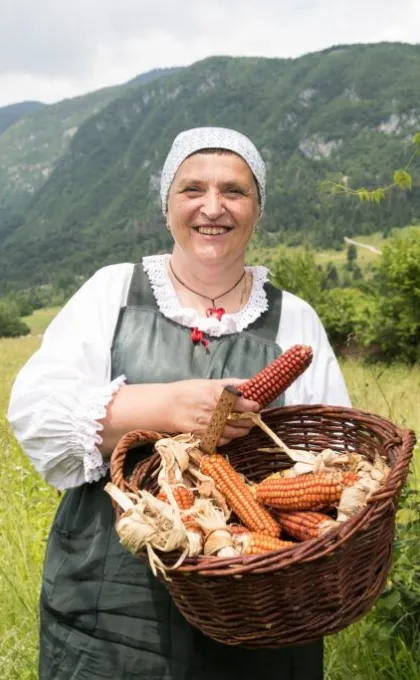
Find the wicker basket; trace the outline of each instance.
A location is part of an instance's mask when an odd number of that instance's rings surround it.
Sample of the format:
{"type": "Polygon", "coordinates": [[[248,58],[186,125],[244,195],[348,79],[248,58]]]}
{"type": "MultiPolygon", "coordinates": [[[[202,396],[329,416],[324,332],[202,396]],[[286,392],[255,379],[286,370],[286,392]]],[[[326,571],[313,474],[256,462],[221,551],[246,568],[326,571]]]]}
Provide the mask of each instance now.
{"type": "MultiPolygon", "coordinates": [[[[415,442],[414,432],[400,428],[380,417],[350,408],[315,406],[295,406],[264,411],[264,420],[290,448],[309,449],[315,453],[327,448],[357,451],[371,461],[375,454],[383,455],[392,468],[384,486],[374,495],[368,505],[354,517],[320,537],[297,545],[290,549],[254,556],[233,558],[201,557],[188,559],[179,567],[170,572],[170,580],[164,582],[178,608],[189,622],[211,638],[229,645],[240,645],[250,648],[265,648],[304,644],[341,630],[367,613],[384,589],[391,561],[398,496],[407,476],[415,442]]],[[[229,455],[230,462],[250,479],[257,481],[273,471],[290,466],[290,460],[283,454],[257,451],[273,444],[259,428],[254,428],[247,437],[234,441],[219,451],[229,455]]],[[[122,439],[113,454],[111,461],[111,480],[124,491],[140,486],[156,491],[155,478],[150,475],[160,462],[157,454],[140,463],[127,478],[123,472],[127,451],[136,443],[156,441],[164,435],[136,430],[122,439]]],[[[173,564],[176,555],[162,558],[167,565],[173,564]]],[[[146,555],[142,553],[138,557],[147,561],[146,555]]]]}

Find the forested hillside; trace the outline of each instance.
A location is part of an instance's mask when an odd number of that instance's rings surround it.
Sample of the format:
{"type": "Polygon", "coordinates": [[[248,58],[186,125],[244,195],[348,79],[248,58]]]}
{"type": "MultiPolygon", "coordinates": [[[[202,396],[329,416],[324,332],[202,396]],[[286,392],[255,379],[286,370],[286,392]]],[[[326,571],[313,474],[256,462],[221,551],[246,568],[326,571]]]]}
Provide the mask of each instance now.
{"type": "Polygon", "coordinates": [[[0,107],[0,135],[6,131],[10,127],[14,124],[22,117],[44,106],[41,102],[28,101],[18,103],[0,107]]]}
{"type": "Polygon", "coordinates": [[[403,166],[412,152],[411,136],[420,128],[420,106],[417,95],[420,76],[420,46],[382,44],[343,46],[293,59],[238,58],[212,57],[147,84],[135,84],[112,97],[112,101],[91,116],[76,130],[66,151],[24,209],[0,221],[0,236],[4,237],[0,258],[0,285],[19,285],[46,281],[57,276],[86,275],[102,264],[137,258],[143,253],[168,247],[158,197],[160,169],[173,137],[184,128],[208,124],[234,127],[248,134],[260,148],[268,167],[268,202],[262,230],[266,243],[308,243],[324,247],[340,247],[344,236],[388,230],[417,220],[420,216],[420,191],[416,179],[412,191],[393,192],[379,206],[362,204],[357,200],[329,195],[321,186],[322,180],[331,179],[353,186],[373,187],[390,181],[393,169],[403,166]]]}
{"type": "Polygon", "coordinates": [[[6,231],[5,223],[10,222],[14,225],[12,217],[16,213],[22,215],[32,197],[53,172],[70,145],[73,137],[84,122],[97,113],[128,89],[145,84],[176,71],[178,69],[157,69],[140,75],[126,84],[102,89],[85,95],[65,100],[56,104],[46,106],[35,102],[23,103],[0,108],[0,235],[6,231]]]}

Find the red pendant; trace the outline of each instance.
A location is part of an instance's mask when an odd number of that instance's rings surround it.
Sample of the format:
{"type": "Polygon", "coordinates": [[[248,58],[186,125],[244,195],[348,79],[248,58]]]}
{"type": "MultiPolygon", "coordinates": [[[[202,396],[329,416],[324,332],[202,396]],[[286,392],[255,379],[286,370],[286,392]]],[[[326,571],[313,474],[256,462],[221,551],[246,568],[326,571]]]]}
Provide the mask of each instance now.
{"type": "Polygon", "coordinates": [[[225,309],[223,308],[207,308],[206,311],[206,315],[209,319],[209,317],[215,317],[218,321],[219,319],[219,322],[225,313],[225,309]]]}

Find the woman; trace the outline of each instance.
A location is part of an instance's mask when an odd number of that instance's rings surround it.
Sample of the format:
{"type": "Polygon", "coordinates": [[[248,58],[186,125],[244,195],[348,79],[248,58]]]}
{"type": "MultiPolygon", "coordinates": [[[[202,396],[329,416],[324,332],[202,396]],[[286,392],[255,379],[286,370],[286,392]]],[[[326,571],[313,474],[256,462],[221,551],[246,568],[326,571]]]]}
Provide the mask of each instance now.
{"type": "MultiPolygon", "coordinates": [[[[21,371],[14,386],[8,415],[17,437],[37,469],[51,485],[67,491],[58,510],[48,542],[41,597],[40,680],[96,679],[225,680],[247,679],[312,680],[322,679],[322,642],[295,649],[251,651],[218,644],[191,627],[177,611],[164,587],[118,543],[110,499],[103,490],[107,478],[108,458],[120,436],[136,427],[168,432],[204,432],[223,386],[253,375],[293,343],[312,345],[315,361],[277,403],[316,403],[350,405],[341,372],[316,313],[302,300],[269,284],[265,267],[245,267],[245,250],[263,211],[265,199],[265,167],[260,154],[248,138],[230,129],[198,128],[178,135],[164,164],[161,181],[162,208],[174,240],[172,254],[145,257],[140,265],[124,264],[101,268],[76,294],[59,313],[46,332],[41,347],[21,371]]],[[[247,434],[252,423],[244,421],[226,426],[221,444],[247,434]]],[[[236,408],[243,411],[260,409],[256,403],[241,398],[236,408]]]]}

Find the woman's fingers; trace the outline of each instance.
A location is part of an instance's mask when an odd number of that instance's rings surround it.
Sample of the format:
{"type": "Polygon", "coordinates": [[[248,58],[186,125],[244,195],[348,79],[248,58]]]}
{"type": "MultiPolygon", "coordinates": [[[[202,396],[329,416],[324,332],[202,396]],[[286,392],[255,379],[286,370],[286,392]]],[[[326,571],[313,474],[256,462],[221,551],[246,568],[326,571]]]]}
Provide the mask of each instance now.
{"type": "Polygon", "coordinates": [[[228,424],[223,431],[223,437],[230,440],[245,436],[249,433],[250,429],[249,427],[234,427],[228,424]]]}
{"type": "Polygon", "coordinates": [[[240,397],[237,401],[235,405],[235,410],[241,412],[259,412],[261,409],[260,405],[256,402],[252,400],[247,399],[240,397]]]}
{"type": "Polygon", "coordinates": [[[248,431],[253,427],[254,427],[255,423],[251,420],[247,419],[239,420],[229,420],[229,426],[230,426],[236,429],[239,428],[244,428],[248,431]]]}
{"type": "MultiPolygon", "coordinates": [[[[247,399],[243,397],[239,397],[235,405],[235,410],[241,412],[251,411],[252,412],[259,412],[261,408],[258,403],[252,400],[247,399]]],[[[242,379],[233,378],[229,379],[224,379],[219,381],[224,387],[230,384],[240,389],[240,385],[245,381],[242,379]]]]}

